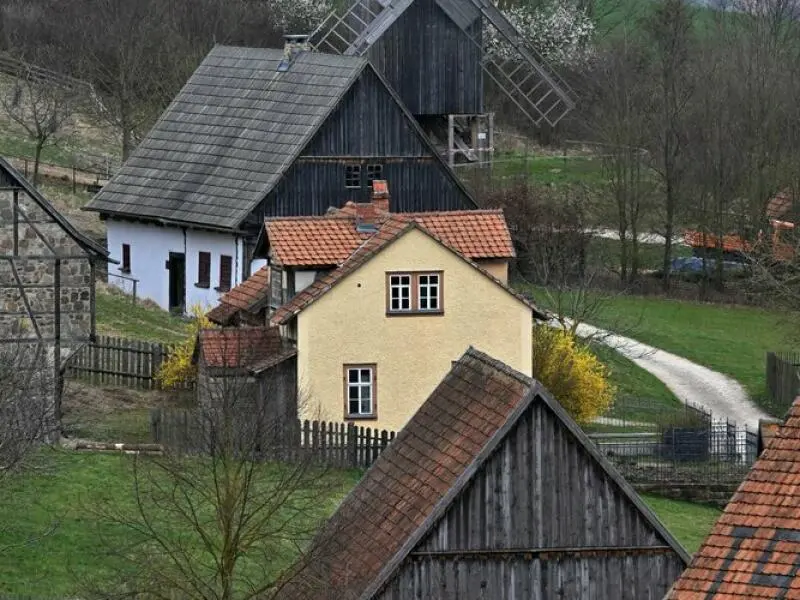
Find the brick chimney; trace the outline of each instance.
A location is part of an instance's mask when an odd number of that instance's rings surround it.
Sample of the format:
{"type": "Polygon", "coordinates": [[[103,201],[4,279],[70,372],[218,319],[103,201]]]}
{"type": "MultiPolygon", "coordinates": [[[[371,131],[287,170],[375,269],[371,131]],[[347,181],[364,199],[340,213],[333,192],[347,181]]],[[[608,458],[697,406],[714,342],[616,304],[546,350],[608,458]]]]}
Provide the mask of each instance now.
{"type": "Polygon", "coordinates": [[[388,182],[385,180],[374,180],[372,183],[372,204],[379,213],[381,212],[386,213],[390,212],[390,196],[388,188],[388,182]]]}
{"type": "Polygon", "coordinates": [[[356,231],[363,233],[372,233],[377,231],[378,227],[377,223],[378,219],[378,211],[374,203],[355,203],[356,211],[356,231]]]}
{"type": "Polygon", "coordinates": [[[278,66],[277,71],[282,72],[288,71],[290,66],[297,56],[310,50],[310,46],[308,42],[308,34],[292,34],[290,35],[285,35],[284,55],[278,66]]]}

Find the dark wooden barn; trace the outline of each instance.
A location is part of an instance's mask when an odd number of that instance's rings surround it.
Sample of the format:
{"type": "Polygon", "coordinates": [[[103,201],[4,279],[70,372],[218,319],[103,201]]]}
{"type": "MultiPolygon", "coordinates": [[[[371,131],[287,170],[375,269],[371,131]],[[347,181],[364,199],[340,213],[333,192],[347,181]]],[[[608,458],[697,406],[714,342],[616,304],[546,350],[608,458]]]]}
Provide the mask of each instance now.
{"type": "Polygon", "coordinates": [[[335,598],[339,600],[452,600],[492,598],[505,600],[552,599],[633,600],[662,598],[687,564],[689,556],[542,385],[473,349],[468,350],[339,507],[312,547],[311,565],[279,598],[335,598]]]}
{"type": "MultiPolygon", "coordinates": [[[[106,250],[78,231],[17,171],[4,159],[0,158],[0,372],[3,386],[8,386],[20,372],[29,371],[36,376],[37,386],[29,379],[19,391],[34,396],[36,387],[53,400],[53,414],[56,419],[60,418],[61,369],[63,361],[82,345],[94,339],[95,331],[95,272],[99,264],[103,264],[109,259],[106,250]]],[[[8,389],[3,389],[0,398],[7,400],[8,389]]]]}
{"type": "Polygon", "coordinates": [[[355,0],[346,10],[332,13],[309,37],[312,45],[317,51],[368,57],[431,136],[445,146],[452,162],[457,158],[477,160],[482,152],[493,150],[493,115],[487,111],[485,99],[487,84],[500,93],[532,123],[555,125],[575,106],[570,88],[525,41],[500,10],[489,0],[355,0]]]}

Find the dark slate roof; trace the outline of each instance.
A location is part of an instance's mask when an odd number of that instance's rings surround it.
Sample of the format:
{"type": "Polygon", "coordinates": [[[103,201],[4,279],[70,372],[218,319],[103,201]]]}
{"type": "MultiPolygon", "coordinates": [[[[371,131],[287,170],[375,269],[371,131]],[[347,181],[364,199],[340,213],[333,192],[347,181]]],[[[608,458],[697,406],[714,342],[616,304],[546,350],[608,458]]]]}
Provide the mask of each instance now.
{"type": "Polygon", "coordinates": [[[283,50],[217,46],[207,56],[169,107],[118,173],[89,204],[88,209],[111,214],[235,230],[273,187],[330,114],[368,63],[362,58],[305,52],[296,58],[287,72],[278,72],[277,67],[283,56],[283,50]]]}
{"type": "Polygon", "coordinates": [[[307,582],[322,583],[332,592],[326,597],[368,599],[376,597],[407,557],[440,519],[533,403],[543,402],[563,425],[573,440],[582,447],[607,474],[610,485],[615,486],[628,498],[661,537],[684,562],[688,564],[688,555],[631,487],[616,471],[561,406],[538,382],[473,348],[469,348],[384,452],[377,459],[326,524],[312,550],[311,565],[297,581],[289,582],[277,596],[279,600],[319,597],[308,593],[307,582]]]}
{"type": "MultiPolygon", "coordinates": [[[[0,187],[9,186],[23,189],[30,198],[39,205],[41,209],[60,225],[78,244],[88,252],[108,260],[108,251],[103,247],[77,229],[20,173],[6,160],[0,156],[0,187]]],[[[117,262],[112,260],[109,262],[117,262]]]]}

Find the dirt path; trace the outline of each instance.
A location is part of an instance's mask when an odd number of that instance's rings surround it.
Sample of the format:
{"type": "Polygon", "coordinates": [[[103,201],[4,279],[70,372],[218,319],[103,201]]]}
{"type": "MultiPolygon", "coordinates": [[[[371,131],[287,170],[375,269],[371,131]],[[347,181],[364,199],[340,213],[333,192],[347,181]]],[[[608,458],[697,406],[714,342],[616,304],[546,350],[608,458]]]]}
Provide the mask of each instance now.
{"type": "Polygon", "coordinates": [[[580,324],[577,334],[583,337],[592,337],[612,348],[658,378],[682,401],[703,406],[712,412],[715,418],[726,418],[753,430],[757,428],[759,419],[770,417],[752,402],[743,386],[729,377],[673,354],[639,342],[630,338],[617,335],[586,324],[580,324]]]}

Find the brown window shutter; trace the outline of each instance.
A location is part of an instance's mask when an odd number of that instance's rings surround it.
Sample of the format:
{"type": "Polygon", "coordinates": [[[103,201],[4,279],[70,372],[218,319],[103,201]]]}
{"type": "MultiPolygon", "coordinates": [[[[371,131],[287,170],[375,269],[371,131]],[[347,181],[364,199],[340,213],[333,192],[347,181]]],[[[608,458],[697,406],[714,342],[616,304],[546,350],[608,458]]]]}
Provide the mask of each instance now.
{"type": "Polygon", "coordinates": [[[232,282],[232,256],[222,255],[220,258],[220,270],[219,291],[226,291],[230,290],[232,282]]]}
{"type": "Polygon", "coordinates": [[[198,263],[198,281],[197,283],[198,287],[203,287],[208,288],[210,286],[211,257],[209,252],[199,252],[198,263]]]}
{"type": "Polygon", "coordinates": [[[125,272],[130,272],[130,244],[122,244],[122,263],[121,270],[125,272]]]}

